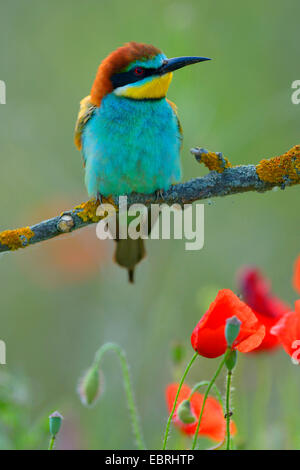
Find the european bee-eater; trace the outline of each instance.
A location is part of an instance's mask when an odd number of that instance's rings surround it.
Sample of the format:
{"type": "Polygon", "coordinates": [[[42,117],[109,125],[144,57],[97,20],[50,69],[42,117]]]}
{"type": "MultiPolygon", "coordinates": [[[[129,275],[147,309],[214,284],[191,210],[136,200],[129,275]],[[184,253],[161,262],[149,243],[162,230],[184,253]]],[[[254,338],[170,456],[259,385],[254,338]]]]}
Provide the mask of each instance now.
{"type": "MultiPolygon", "coordinates": [[[[130,42],[116,50],[103,60],[98,69],[90,94],[81,101],[75,132],[75,143],[82,152],[85,166],[85,182],[89,196],[97,198],[101,197],[126,195],[132,192],[149,193],[168,189],[173,184],[180,181],[181,175],[180,152],[182,133],[175,104],[166,99],[166,94],[172,79],[172,72],[185,66],[210,59],[202,57],[180,57],[169,59],[158,49],[151,45],[130,42]]],[[[133,282],[134,266],[146,255],[142,239],[128,240],[117,240],[116,261],[122,266],[128,269],[130,282],[133,282]]]]}

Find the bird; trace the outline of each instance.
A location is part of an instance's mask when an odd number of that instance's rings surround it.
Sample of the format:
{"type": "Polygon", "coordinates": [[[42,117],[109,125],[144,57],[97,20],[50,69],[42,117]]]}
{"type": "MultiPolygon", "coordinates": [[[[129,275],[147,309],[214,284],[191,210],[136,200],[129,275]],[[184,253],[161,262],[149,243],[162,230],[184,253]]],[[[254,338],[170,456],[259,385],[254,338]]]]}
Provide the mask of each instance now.
{"type": "MultiPolygon", "coordinates": [[[[127,195],[133,192],[147,194],[156,193],[160,194],[181,180],[181,169],[180,152],[182,140],[182,130],[178,116],[176,105],[165,97],[167,93],[174,71],[191,64],[211,60],[205,57],[189,56],[169,58],[159,49],[151,45],[132,41],[124,44],[111,53],[100,63],[89,95],[80,101],[80,107],[75,127],[75,144],[82,153],[85,171],[85,183],[88,195],[101,201],[109,196],[116,197],[127,195]]],[[[129,282],[134,282],[134,268],[146,255],[143,239],[133,240],[129,238],[121,240],[117,238],[115,260],[119,265],[127,269],[129,282]]]]}

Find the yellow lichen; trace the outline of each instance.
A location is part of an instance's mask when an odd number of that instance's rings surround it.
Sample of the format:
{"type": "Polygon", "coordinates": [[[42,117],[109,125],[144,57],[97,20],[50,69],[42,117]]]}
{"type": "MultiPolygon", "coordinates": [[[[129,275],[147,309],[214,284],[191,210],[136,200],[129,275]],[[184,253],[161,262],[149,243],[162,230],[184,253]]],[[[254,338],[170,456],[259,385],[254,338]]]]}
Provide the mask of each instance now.
{"type": "Polygon", "coordinates": [[[34,236],[34,232],[28,227],[25,227],[17,229],[11,230],[6,230],[0,233],[0,244],[7,246],[11,250],[15,250],[26,247],[29,243],[29,240],[34,236]]]}
{"type": "MultiPolygon", "coordinates": [[[[100,202],[94,199],[89,200],[89,201],[82,203],[74,208],[77,212],[78,217],[79,217],[85,222],[97,222],[102,218],[98,216],[97,217],[96,212],[98,207],[100,203],[100,202]]],[[[112,199],[110,198],[102,198],[102,203],[105,204],[111,204],[115,206],[112,199]]]]}
{"type": "Polygon", "coordinates": [[[199,154],[199,159],[197,158],[201,163],[203,162],[206,167],[211,171],[217,171],[218,173],[222,173],[225,169],[230,167],[232,166],[228,159],[221,154],[222,153],[208,152],[206,151],[199,154]]]}
{"type": "Polygon", "coordinates": [[[291,185],[296,184],[300,182],[300,145],[297,145],[281,156],[274,157],[270,159],[264,159],[260,161],[256,168],[257,173],[260,179],[265,182],[279,184],[286,184],[291,185]]]}

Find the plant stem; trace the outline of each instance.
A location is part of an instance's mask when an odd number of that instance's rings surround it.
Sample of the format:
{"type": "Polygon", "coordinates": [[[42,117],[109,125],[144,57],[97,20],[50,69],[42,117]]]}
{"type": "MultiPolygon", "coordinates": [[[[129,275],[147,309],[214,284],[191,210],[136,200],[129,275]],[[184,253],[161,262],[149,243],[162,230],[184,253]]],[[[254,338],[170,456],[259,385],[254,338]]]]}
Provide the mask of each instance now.
{"type": "Polygon", "coordinates": [[[163,441],[163,445],[162,450],[166,450],[166,448],[169,432],[170,426],[175,410],[179,394],[185,379],[193,363],[197,357],[199,353],[195,353],[187,366],[183,375],[180,382],[174,402],[173,407],[168,419],[166,428],[163,441]]]}
{"type": "Polygon", "coordinates": [[[129,368],[127,359],[124,351],[118,344],[114,343],[105,343],[96,353],[95,358],[95,362],[99,368],[103,355],[108,351],[114,351],[118,355],[120,362],[122,370],[124,387],[128,405],[130,417],[132,425],[134,436],[139,450],[145,449],[144,438],[143,440],[142,431],[140,425],[139,418],[136,406],[134,399],[133,390],[130,378],[129,368]]]}
{"type": "Polygon", "coordinates": [[[232,371],[228,369],[227,376],[226,399],[226,450],[230,450],[230,421],[231,417],[230,402],[231,382],[232,378],[232,371]]]}
{"type": "MultiPolygon", "coordinates": [[[[188,399],[190,400],[192,398],[193,394],[197,392],[200,388],[204,386],[207,386],[211,383],[208,381],[202,381],[198,383],[193,387],[193,388],[188,399]]],[[[218,388],[214,383],[213,385],[213,389],[220,404],[221,405],[224,412],[225,414],[224,406],[221,394],[218,388]]]]}
{"type": "Polygon", "coordinates": [[[223,359],[219,365],[205,392],[204,396],[201,410],[196,430],[194,437],[192,446],[191,450],[194,450],[196,446],[198,435],[199,430],[201,422],[205,404],[207,397],[214,383],[221,371],[224,365],[226,358],[226,354],[225,354],[223,359]]]}
{"type": "Polygon", "coordinates": [[[224,440],[220,442],[214,446],[207,449],[205,450],[218,450],[222,448],[225,442],[225,438],[224,440]]]}
{"type": "Polygon", "coordinates": [[[55,440],[55,436],[52,436],[50,439],[48,450],[53,450],[55,440]]]}

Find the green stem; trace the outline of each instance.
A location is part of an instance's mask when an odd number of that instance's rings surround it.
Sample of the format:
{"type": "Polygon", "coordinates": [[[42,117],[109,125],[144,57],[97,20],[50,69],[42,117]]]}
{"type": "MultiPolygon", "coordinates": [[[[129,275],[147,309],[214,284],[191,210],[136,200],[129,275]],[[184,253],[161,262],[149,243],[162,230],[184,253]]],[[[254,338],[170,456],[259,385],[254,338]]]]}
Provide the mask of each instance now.
{"type": "Polygon", "coordinates": [[[163,441],[163,445],[162,450],[166,450],[166,448],[169,432],[170,426],[175,410],[179,394],[185,379],[193,363],[197,357],[199,353],[195,353],[187,366],[179,384],[179,386],[175,398],[172,410],[170,414],[168,419],[166,428],[163,441]]]}
{"type": "MultiPolygon", "coordinates": [[[[207,386],[211,383],[208,381],[202,381],[198,383],[193,387],[193,388],[188,399],[189,400],[192,398],[193,394],[197,392],[200,388],[204,386],[207,386]]],[[[221,394],[218,388],[214,383],[213,385],[213,389],[220,404],[221,405],[224,412],[225,414],[224,407],[224,406],[221,394]]]]}
{"type": "Polygon", "coordinates": [[[55,436],[52,436],[50,439],[48,450],[53,450],[55,440],[55,436]]]}
{"type": "Polygon", "coordinates": [[[133,430],[134,436],[139,450],[145,449],[144,438],[143,440],[137,409],[135,404],[132,386],[130,378],[128,362],[124,351],[118,344],[114,343],[105,343],[96,353],[95,358],[95,362],[99,368],[103,355],[108,351],[114,351],[118,355],[120,362],[122,370],[124,387],[127,399],[128,406],[133,430]]]}
{"type": "Polygon", "coordinates": [[[194,437],[192,446],[191,450],[195,450],[196,446],[198,435],[203,413],[206,400],[211,389],[214,383],[221,371],[224,365],[227,356],[225,354],[223,359],[219,365],[216,372],[215,373],[208,386],[204,395],[202,406],[196,430],[194,437]]]}
{"type": "Polygon", "coordinates": [[[232,375],[232,371],[228,369],[227,376],[226,399],[226,450],[230,450],[230,421],[231,417],[230,402],[231,385],[232,375]]]}

